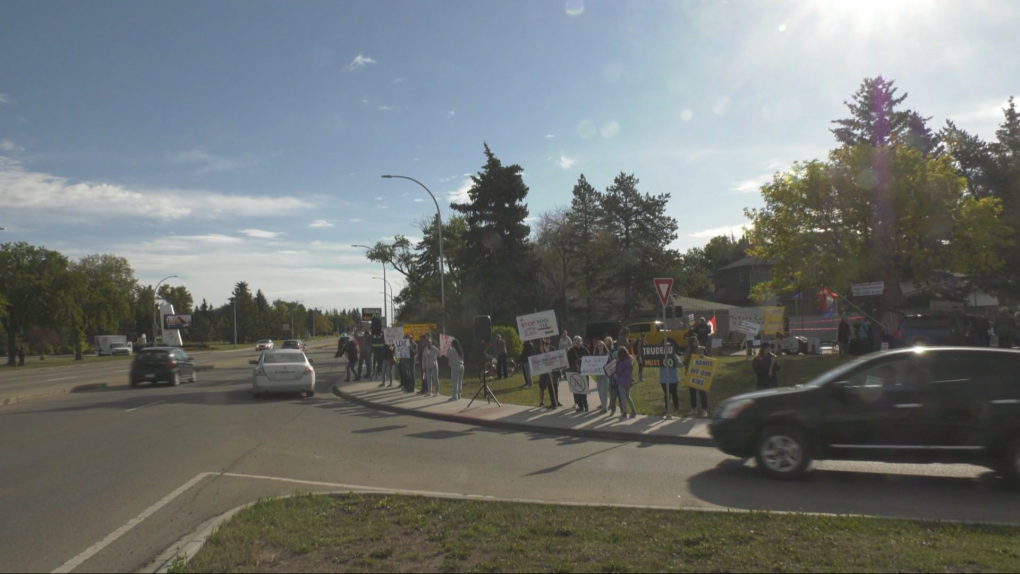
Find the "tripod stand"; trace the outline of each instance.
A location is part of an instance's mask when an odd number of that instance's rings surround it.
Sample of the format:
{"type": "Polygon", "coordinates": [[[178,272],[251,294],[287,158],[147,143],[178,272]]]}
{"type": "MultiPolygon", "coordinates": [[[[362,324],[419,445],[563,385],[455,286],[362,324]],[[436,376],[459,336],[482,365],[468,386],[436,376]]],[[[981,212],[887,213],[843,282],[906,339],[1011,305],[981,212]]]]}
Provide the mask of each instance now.
{"type": "MultiPolygon", "coordinates": [[[[491,404],[491,401],[495,401],[501,409],[501,404],[493,392],[489,387],[487,383],[487,371],[485,361],[483,361],[482,374],[482,385],[470,402],[467,408],[470,408],[474,401],[484,392],[487,404],[491,404]]],[[[488,358],[483,351],[483,357],[488,358]]]]}

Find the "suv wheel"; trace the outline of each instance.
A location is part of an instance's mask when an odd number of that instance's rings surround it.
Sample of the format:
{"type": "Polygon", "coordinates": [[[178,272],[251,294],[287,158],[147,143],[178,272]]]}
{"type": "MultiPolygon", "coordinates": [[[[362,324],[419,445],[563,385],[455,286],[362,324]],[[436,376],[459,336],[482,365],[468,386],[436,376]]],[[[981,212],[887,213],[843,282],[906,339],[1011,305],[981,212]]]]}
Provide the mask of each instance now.
{"type": "Polygon", "coordinates": [[[767,427],[761,432],[756,449],[756,459],[759,467],[770,477],[787,480],[793,480],[801,478],[806,471],[811,461],[808,441],[803,433],[794,427],[776,427],[767,427]]]}
{"type": "Polygon", "coordinates": [[[180,373],[178,372],[174,372],[171,379],[171,385],[176,387],[180,385],[181,383],[180,377],[180,373]]]}

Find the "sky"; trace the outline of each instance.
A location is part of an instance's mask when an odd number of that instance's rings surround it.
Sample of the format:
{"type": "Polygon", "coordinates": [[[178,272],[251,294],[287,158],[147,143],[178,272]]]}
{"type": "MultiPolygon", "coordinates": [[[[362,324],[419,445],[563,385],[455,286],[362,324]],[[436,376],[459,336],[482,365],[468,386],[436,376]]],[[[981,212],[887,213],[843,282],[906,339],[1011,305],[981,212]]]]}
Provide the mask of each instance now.
{"type": "MultiPolygon", "coordinates": [[[[75,258],[98,252],[126,256],[143,285],[173,274],[198,300],[223,305],[238,280],[277,298],[323,308],[382,306],[382,269],[354,245],[421,235],[414,223],[435,213],[427,192],[410,181],[379,177],[391,173],[417,178],[437,195],[444,218],[483,164],[485,142],[502,161],[523,166],[531,217],[568,203],[579,175],[604,190],[621,171],[637,175],[641,192],[671,194],[667,212],[681,224],[675,247],[684,251],[747,223],[742,210],[761,206],[759,186],[793,162],[821,158],[835,145],[828,128],[865,77],[884,75],[909,95],[905,105],[932,117],[934,129],[948,120],[991,139],[1008,96],[1020,93],[1020,2],[928,0],[665,1],[637,0],[412,0],[156,2],[0,2],[0,227],[0,239],[45,246],[75,258]]],[[[391,269],[386,278],[399,291],[403,279],[391,269]]]]}

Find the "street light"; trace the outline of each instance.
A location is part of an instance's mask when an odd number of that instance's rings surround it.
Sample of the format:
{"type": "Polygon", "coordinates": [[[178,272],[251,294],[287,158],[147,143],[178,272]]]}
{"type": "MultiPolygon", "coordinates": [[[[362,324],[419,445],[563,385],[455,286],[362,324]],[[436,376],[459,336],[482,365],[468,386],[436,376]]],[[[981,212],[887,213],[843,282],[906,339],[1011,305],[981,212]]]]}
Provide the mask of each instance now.
{"type": "MultiPolygon", "coordinates": [[[[389,298],[390,302],[390,305],[391,313],[393,313],[393,298],[391,294],[389,298]]],[[[385,293],[383,292],[376,292],[379,293],[384,294],[385,297],[385,293]]]]}
{"type": "Polygon", "coordinates": [[[392,287],[384,277],[373,277],[373,279],[383,280],[385,284],[383,293],[384,297],[384,301],[385,303],[386,291],[386,286],[389,286],[389,290],[390,296],[389,295],[390,307],[390,316],[391,322],[396,322],[395,314],[395,310],[393,304],[393,296],[394,290],[392,287]]]}
{"type": "MultiPolygon", "coordinates": [[[[384,304],[382,309],[383,315],[385,315],[386,307],[386,294],[385,292],[386,290],[384,286],[384,304]]],[[[356,244],[351,246],[354,247],[364,248],[370,250],[373,248],[363,245],[358,245],[356,244]]],[[[383,279],[385,282],[386,268],[386,264],[384,260],[383,265],[383,279]]]]}
{"type": "Polygon", "coordinates": [[[445,291],[444,262],[442,234],[442,220],[440,208],[435,196],[424,184],[417,180],[406,176],[394,175],[382,175],[381,178],[390,179],[396,178],[409,180],[416,183],[424,189],[434,201],[437,211],[437,221],[439,245],[439,253],[440,263],[439,267],[441,278],[441,297],[443,334],[446,334],[445,291]]]}
{"type": "MultiPolygon", "coordinates": [[[[158,321],[158,306],[156,303],[158,295],[158,290],[162,283],[171,278],[179,278],[175,275],[171,275],[161,280],[158,282],[154,291],[154,315],[153,334],[153,338],[152,342],[154,346],[156,342],[156,332],[158,321]]],[[[159,330],[162,332],[162,329],[159,330]]]]}

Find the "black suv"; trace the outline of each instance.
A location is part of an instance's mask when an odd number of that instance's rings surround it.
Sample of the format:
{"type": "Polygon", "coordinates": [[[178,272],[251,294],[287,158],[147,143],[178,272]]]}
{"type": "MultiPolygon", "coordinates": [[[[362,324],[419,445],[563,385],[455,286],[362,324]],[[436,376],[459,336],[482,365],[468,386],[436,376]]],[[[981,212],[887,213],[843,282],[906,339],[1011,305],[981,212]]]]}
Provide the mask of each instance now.
{"type": "Polygon", "coordinates": [[[189,357],[183,349],[164,347],[155,347],[142,350],[136,354],[130,369],[130,384],[133,388],[143,382],[149,382],[153,383],[166,382],[174,386],[179,385],[183,379],[193,382],[197,382],[196,366],[193,358],[189,357]]]}
{"type": "Polygon", "coordinates": [[[996,349],[947,347],[900,350],[865,356],[849,362],[803,385],[757,392],[731,398],[718,405],[709,429],[720,451],[742,458],[756,457],[759,467],[772,477],[792,479],[803,475],[813,459],[863,460],[902,463],[924,463],[947,462],[976,464],[992,468],[1015,485],[1020,484],[1020,352],[996,349]]]}

